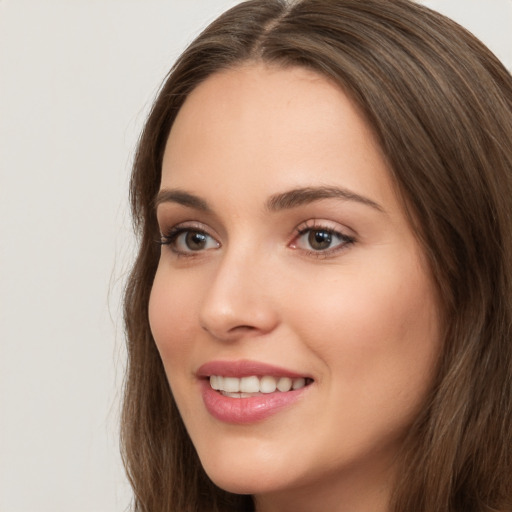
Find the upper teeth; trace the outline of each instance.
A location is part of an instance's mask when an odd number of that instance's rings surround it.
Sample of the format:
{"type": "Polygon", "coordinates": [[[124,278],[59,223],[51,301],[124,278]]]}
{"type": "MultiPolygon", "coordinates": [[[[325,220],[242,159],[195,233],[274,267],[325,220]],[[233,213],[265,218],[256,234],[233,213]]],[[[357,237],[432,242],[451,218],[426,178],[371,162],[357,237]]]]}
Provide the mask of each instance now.
{"type": "Polygon", "coordinates": [[[262,376],[264,377],[251,376],[239,378],[218,376],[212,375],[210,378],[210,384],[213,389],[223,392],[234,393],[272,393],[277,390],[283,392],[299,389],[305,386],[306,382],[306,378],[296,378],[292,379],[287,377],[276,378],[272,376],[262,376]]]}

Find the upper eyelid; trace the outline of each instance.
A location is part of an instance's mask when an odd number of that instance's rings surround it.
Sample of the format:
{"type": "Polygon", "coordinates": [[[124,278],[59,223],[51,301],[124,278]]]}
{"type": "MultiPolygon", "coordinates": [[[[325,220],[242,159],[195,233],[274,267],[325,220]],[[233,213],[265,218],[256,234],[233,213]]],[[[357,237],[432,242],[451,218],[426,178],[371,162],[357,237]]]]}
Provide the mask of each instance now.
{"type": "Polygon", "coordinates": [[[206,248],[196,251],[190,250],[177,249],[177,241],[183,234],[191,232],[202,233],[215,242],[218,250],[222,245],[219,240],[212,235],[207,230],[197,227],[177,224],[160,234],[160,246],[168,246],[171,252],[175,254],[176,257],[182,257],[197,258],[206,251],[212,250],[212,248],[206,248]]]}
{"type": "Polygon", "coordinates": [[[352,235],[348,234],[343,230],[326,226],[317,225],[319,226],[307,227],[297,230],[292,241],[292,242],[307,233],[313,231],[324,231],[333,234],[338,235],[344,239],[349,239],[355,242],[356,237],[352,235]]]}
{"type": "Polygon", "coordinates": [[[192,231],[197,231],[204,232],[210,236],[216,238],[217,236],[212,228],[202,222],[198,221],[189,220],[175,223],[167,223],[163,222],[158,224],[159,230],[162,236],[169,232],[175,232],[179,230],[185,231],[189,230],[192,231]]]}
{"type": "Polygon", "coordinates": [[[212,224],[221,225],[220,221],[216,214],[209,208],[204,210],[188,204],[171,201],[163,201],[155,204],[155,215],[158,227],[161,232],[166,229],[168,230],[182,224],[196,224],[204,227],[205,230],[212,230],[212,232],[219,233],[216,229],[212,228],[212,224]],[[197,219],[205,219],[203,221],[197,219]]]}
{"type": "MultiPolygon", "coordinates": [[[[312,248],[308,249],[299,247],[298,248],[298,240],[308,232],[315,230],[310,228],[299,234],[298,234],[289,246],[292,250],[297,251],[309,258],[314,258],[322,260],[328,260],[335,259],[344,252],[350,249],[357,241],[355,238],[349,235],[345,235],[339,231],[333,231],[331,232],[336,233],[342,238],[341,243],[323,250],[316,250],[312,248]],[[294,245],[295,242],[297,245],[294,245]]],[[[316,230],[321,231],[322,227],[318,227],[316,230]]]]}
{"type": "Polygon", "coordinates": [[[332,220],[317,218],[312,218],[314,219],[309,219],[300,223],[295,226],[294,231],[295,234],[308,230],[319,229],[317,230],[323,229],[328,231],[337,232],[343,235],[348,236],[354,238],[358,237],[357,232],[352,228],[348,226],[332,220]]]}
{"type": "MultiPolygon", "coordinates": [[[[345,225],[333,220],[318,218],[310,218],[295,225],[290,233],[287,245],[293,242],[300,235],[309,230],[325,230],[333,233],[337,233],[343,237],[347,237],[355,240],[359,237],[355,230],[345,225]]],[[[219,243],[221,243],[222,236],[217,231],[208,224],[197,220],[185,220],[175,223],[159,222],[158,225],[160,237],[165,238],[183,231],[197,231],[202,232],[211,237],[219,243]]]]}

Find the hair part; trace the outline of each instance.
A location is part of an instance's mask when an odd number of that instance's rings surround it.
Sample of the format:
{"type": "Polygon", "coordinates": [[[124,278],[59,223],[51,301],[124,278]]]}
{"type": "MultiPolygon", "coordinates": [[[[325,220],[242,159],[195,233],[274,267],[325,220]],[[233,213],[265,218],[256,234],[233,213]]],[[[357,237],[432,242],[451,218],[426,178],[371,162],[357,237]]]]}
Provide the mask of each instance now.
{"type": "Polygon", "coordinates": [[[455,22],[408,0],[252,0],[239,4],[218,18],[190,45],[171,70],[153,106],[138,145],[130,187],[133,220],[141,246],[124,294],[128,357],[122,425],[123,458],[135,493],[136,512],[252,510],[251,497],[232,495],[213,486],[203,470],[177,410],[149,326],[147,308],[159,257],[158,230],[153,202],[159,188],[164,149],[173,121],[190,92],[211,75],[252,62],[306,67],[337,83],[356,103],[377,136],[437,286],[445,325],[444,343],[435,384],[407,438],[397,463],[400,468],[390,510],[397,512],[433,512],[511,511],[512,507],[512,148],[512,77],[486,47],[455,22]]]}

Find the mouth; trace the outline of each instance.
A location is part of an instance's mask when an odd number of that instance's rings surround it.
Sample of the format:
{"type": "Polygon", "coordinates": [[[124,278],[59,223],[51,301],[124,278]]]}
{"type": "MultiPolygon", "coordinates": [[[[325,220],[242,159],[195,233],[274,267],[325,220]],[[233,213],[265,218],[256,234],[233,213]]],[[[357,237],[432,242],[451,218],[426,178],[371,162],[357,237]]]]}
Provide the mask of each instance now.
{"type": "Polygon", "coordinates": [[[217,375],[211,375],[209,378],[210,387],[224,396],[231,398],[249,398],[278,392],[284,393],[301,389],[311,384],[313,380],[306,377],[297,377],[293,378],[285,376],[277,377],[270,375],[259,376],[253,375],[240,378],[236,377],[217,375]]]}
{"type": "Polygon", "coordinates": [[[205,407],[211,416],[222,422],[234,424],[248,424],[262,421],[290,407],[303,399],[314,382],[313,378],[287,369],[253,361],[241,360],[239,361],[215,361],[207,363],[200,367],[196,374],[201,384],[201,391],[205,407]]]}

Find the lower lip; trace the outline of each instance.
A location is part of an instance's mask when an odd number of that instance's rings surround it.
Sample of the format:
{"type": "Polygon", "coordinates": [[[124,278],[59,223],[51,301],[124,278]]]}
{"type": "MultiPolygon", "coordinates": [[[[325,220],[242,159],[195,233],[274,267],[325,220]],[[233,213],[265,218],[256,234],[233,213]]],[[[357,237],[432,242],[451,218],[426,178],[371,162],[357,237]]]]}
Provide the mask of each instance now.
{"type": "Polygon", "coordinates": [[[223,422],[237,424],[246,424],[261,421],[277,413],[283,409],[297,402],[301,397],[303,393],[309,386],[287,392],[277,392],[245,398],[233,398],[222,395],[221,393],[212,389],[208,380],[202,380],[201,383],[202,398],[209,413],[215,418],[223,422]]]}

